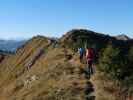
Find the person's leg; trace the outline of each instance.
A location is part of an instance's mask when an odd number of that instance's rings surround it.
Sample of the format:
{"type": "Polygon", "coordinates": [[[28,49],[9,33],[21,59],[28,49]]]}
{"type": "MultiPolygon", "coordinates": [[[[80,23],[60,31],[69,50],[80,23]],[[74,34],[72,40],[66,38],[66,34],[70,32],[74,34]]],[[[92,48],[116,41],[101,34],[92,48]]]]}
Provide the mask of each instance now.
{"type": "Polygon", "coordinates": [[[89,71],[89,61],[87,59],[87,71],[89,71]]]}
{"type": "Polygon", "coordinates": [[[87,69],[88,69],[87,72],[90,79],[91,73],[91,69],[90,64],[90,60],[89,59],[87,60],[88,64],[87,69]]]}
{"type": "Polygon", "coordinates": [[[83,55],[80,55],[80,61],[82,64],[83,60],[83,55]]]}
{"type": "Polygon", "coordinates": [[[87,58],[86,62],[85,75],[85,76],[88,80],[90,78],[89,69],[89,63],[87,58]]]}
{"type": "Polygon", "coordinates": [[[93,69],[92,65],[93,61],[91,59],[90,64],[90,71],[92,75],[93,73],[93,69]]]}
{"type": "Polygon", "coordinates": [[[91,74],[91,61],[88,61],[88,63],[89,75],[91,74]]]}
{"type": "Polygon", "coordinates": [[[80,64],[82,62],[82,58],[81,53],[79,59],[80,57],[80,64]]]}
{"type": "Polygon", "coordinates": [[[92,62],[92,61],[91,59],[89,64],[90,68],[90,73],[93,74],[92,62]]]}
{"type": "Polygon", "coordinates": [[[81,54],[79,58],[80,60],[81,63],[81,54]]]}

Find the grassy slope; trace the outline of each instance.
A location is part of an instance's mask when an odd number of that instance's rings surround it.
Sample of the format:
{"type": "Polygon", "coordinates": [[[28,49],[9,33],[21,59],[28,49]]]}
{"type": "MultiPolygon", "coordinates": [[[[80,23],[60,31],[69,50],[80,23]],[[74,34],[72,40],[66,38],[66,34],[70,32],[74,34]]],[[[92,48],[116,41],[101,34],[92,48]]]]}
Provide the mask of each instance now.
{"type": "MultiPolygon", "coordinates": [[[[67,49],[61,46],[57,48],[53,48],[52,46],[48,47],[49,43],[49,42],[46,38],[42,37],[39,36],[34,38],[26,43],[22,48],[18,49],[17,53],[14,55],[12,55],[0,63],[0,96],[1,100],[86,100],[85,97],[86,97],[93,86],[94,84],[95,90],[96,100],[120,100],[115,98],[117,93],[109,92],[105,88],[105,84],[107,88],[108,87],[115,86],[112,83],[101,77],[105,77],[98,74],[100,73],[94,75],[90,81],[84,77],[84,74],[82,73],[82,69],[85,65],[79,63],[78,55],[72,51],[68,48],[67,49]],[[31,67],[28,71],[25,67],[29,61],[33,58],[34,53],[37,52],[40,47],[44,49],[39,57],[31,67]],[[86,89],[89,87],[88,91],[86,89]]],[[[64,41],[63,37],[60,42],[64,41]]]]}
{"type": "Polygon", "coordinates": [[[2,100],[62,100],[60,99],[67,100],[83,100],[85,97],[85,93],[84,93],[86,85],[87,80],[80,73],[82,65],[79,62],[77,55],[73,55],[73,53],[71,50],[60,47],[52,49],[54,48],[50,47],[48,49],[46,54],[45,50],[45,43],[47,46],[47,40],[46,42],[44,38],[36,38],[32,39],[32,43],[30,40],[24,47],[20,49],[19,50],[16,55],[10,57],[2,62],[0,65],[1,76],[0,77],[1,82],[0,83],[1,86],[0,91],[0,98],[2,98],[2,100]],[[29,59],[30,58],[40,45],[44,45],[44,53],[41,54],[40,58],[38,58],[31,68],[30,70],[25,70],[23,73],[16,77],[16,76],[19,71],[23,70],[25,64],[28,58],[29,59]],[[72,58],[70,57],[68,56],[72,56],[72,58]]]}

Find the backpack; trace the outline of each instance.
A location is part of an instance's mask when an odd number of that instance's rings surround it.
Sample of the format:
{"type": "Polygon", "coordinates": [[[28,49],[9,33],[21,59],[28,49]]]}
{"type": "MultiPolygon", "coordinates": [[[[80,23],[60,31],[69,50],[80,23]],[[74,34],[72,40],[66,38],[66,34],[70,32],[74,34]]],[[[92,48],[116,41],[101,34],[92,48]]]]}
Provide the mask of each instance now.
{"type": "Polygon", "coordinates": [[[93,49],[89,48],[87,48],[86,51],[86,58],[89,59],[93,59],[93,49]]]}
{"type": "Polygon", "coordinates": [[[80,55],[83,55],[84,51],[83,48],[79,48],[79,51],[80,55]]]}

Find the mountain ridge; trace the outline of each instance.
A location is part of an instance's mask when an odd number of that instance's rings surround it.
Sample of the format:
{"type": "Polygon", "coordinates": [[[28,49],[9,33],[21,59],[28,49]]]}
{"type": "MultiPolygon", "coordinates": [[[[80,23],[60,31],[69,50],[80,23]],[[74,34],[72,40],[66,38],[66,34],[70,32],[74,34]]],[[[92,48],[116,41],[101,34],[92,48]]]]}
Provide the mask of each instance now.
{"type": "MultiPolygon", "coordinates": [[[[86,79],[84,76],[84,71],[83,67],[86,64],[82,64],[79,62],[79,58],[77,52],[77,48],[81,47],[82,45],[85,49],[85,46],[94,47],[97,53],[101,52],[103,48],[105,48],[109,45],[117,45],[118,47],[122,45],[126,46],[129,41],[127,42],[126,42],[122,40],[117,40],[113,37],[106,35],[105,35],[82,29],[80,30],[73,30],[66,33],[65,35],[58,39],[50,39],[44,36],[36,36],[29,40],[23,45],[19,47],[13,55],[10,55],[3,60],[0,64],[0,93],[1,91],[0,97],[4,100],[15,100],[13,99],[20,100],[18,99],[25,100],[62,100],[60,99],[67,100],[88,100],[85,98],[91,94],[89,92],[91,87],[92,90],[93,85],[92,85],[90,80],[86,79]]],[[[133,45],[131,40],[130,39],[130,43],[131,47],[133,45]]],[[[94,95],[92,100],[96,100],[94,95]]]]}

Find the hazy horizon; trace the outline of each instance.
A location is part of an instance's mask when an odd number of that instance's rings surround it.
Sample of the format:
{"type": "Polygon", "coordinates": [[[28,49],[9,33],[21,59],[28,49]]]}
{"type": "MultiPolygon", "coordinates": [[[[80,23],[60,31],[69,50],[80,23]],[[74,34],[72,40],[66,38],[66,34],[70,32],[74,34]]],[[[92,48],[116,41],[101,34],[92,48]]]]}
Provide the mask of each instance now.
{"type": "MultiPolygon", "coordinates": [[[[71,29],[65,32],[59,36],[50,36],[47,34],[43,34],[39,33],[41,34],[37,34],[27,37],[14,37],[6,38],[8,37],[2,38],[1,36],[0,40],[10,40],[8,41],[12,40],[19,41],[27,40],[34,37],[35,36],[39,36],[37,35],[41,36],[45,36],[50,38],[54,37],[52,38],[60,38],[61,37],[69,31],[73,29],[71,29]]],[[[106,35],[113,36],[125,35],[129,37],[129,38],[133,38],[133,37],[128,35],[129,34],[121,34],[123,33],[119,34],[115,34],[117,35],[113,34],[115,35],[107,33],[103,33],[92,30],[89,31],[94,31],[94,32],[106,35]]],[[[79,29],[77,28],[72,28],[75,29],[79,29]]],[[[80,28],[83,29],[85,28],[80,28]]],[[[87,30],[89,30],[88,28],[87,30]]]]}
{"type": "Polygon", "coordinates": [[[25,39],[30,38],[37,35],[42,35],[52,37],[59,37],[66,32],[74,28],[82,28],[94,31],[100,33],[107,34],[115,36],[117,35],[124,34],[128,36],[133,38],[133,22],[132,17],[133,19],[133,12],[132,14],[133,8],[133,1],[131,0],[58,0],[58,2],[54,0],[3,0],[5,1],[0,1],[0,32],[0,38],[5,39],[25,39]]]}

